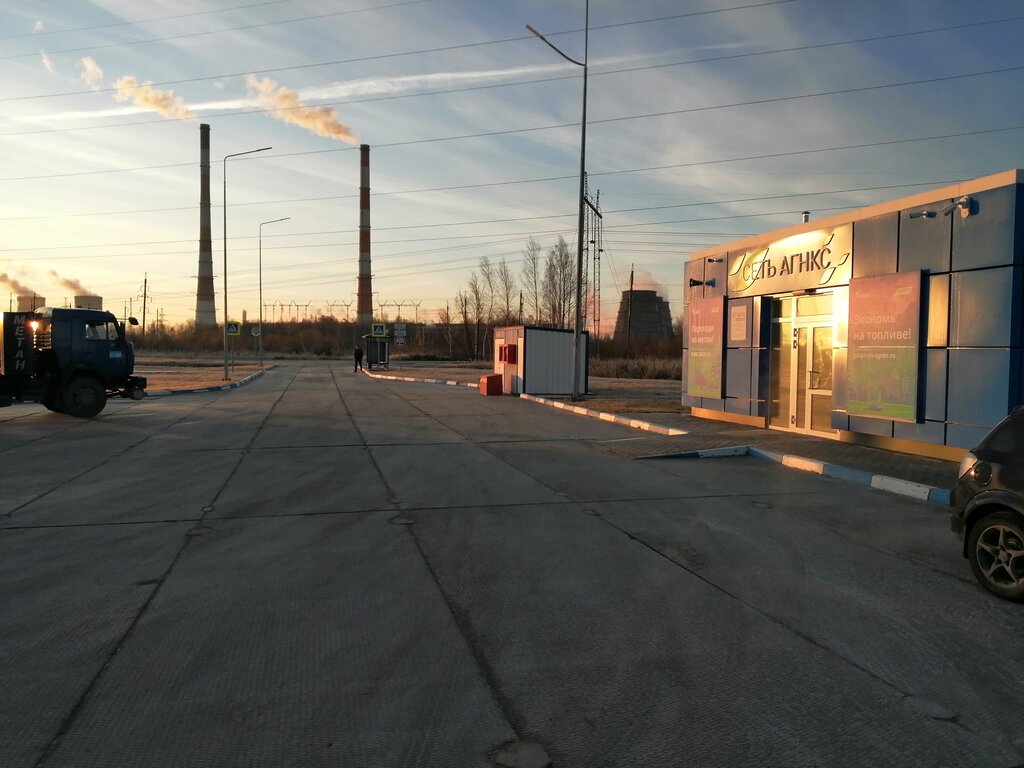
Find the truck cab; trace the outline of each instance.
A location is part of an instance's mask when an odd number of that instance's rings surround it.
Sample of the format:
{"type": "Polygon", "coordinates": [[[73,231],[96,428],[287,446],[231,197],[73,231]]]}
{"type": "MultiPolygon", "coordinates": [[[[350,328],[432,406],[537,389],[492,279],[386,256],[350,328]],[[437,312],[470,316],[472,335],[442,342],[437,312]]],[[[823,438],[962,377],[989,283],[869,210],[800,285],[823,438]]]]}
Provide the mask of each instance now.
{"type": "Polygon", "coordinates": [[[126,340],[124,327],[110,311],[45,307],[32,312],[8,312],[3,314],[3,353],[0,359],[0,405],[9,405],[14,401],[39,401],[50,410],[78,417],[92,418],[104,409],[108,397],[115,395],[139,400],[145,395],[146,379],[134,376],[134,352],[132,344],[126,340]]]}

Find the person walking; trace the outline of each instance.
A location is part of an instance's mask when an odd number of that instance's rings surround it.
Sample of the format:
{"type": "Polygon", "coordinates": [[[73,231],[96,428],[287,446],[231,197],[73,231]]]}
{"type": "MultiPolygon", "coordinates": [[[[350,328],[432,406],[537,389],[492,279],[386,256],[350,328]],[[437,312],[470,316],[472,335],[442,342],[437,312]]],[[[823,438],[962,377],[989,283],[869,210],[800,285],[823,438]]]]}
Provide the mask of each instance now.
{"type": "Polygon", "coordinates": [[[354,352],[354,372],[362,370],[363,351],[361,347],[356,346],[354,352]]]}

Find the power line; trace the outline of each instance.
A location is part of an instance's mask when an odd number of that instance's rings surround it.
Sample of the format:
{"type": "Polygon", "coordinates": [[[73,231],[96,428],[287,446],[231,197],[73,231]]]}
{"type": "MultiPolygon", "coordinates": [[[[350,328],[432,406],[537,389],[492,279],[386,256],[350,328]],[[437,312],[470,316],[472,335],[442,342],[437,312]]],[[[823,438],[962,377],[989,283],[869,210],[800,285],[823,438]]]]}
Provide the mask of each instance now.
{"type": "Polygon", "coordinates": [[[28,37],[37,38],[44,36],[67,33],[99,30],[123,26],[127,26],[208,15],[271,5],[276,5],[288,2],[293,2],[293,0],[265,0],[261,2],[206,11],[200,11],[146,19],[122,21],[84,27],[50,30],[0,37],[0,41],[19,39],[28,37]]]}
{"type": "MultiPolygon", "coordinates": [[[[927,186],[932,187],[956,183],[963,180],[937,180],[916,183],[853,188],[750,197],[659,206],[605,210],[604,214],[647,212],[713,205],[721,205],[793,198],[804,198],[838,194],[927,186]]],[[[499,223],[513,223],[574,217],[574,213],[473,221],[446,222],[417,225],[401,225],[389,227],[376,227],[375,231],[391,231],[415,229],[428,229],[457,226],[469,226],[499,223]]],[[[189,252],[171,252],[93,255],[59,256],[44,257],[49,260],[62,259],[103,258],[179,255],[189,252]]],[[[353,243],[321,243],[286,247],[292,249],[336,247],[353,243]]],[[[751,214],[719,217],[715,219],[692,219],[686,221],[704,221],[776,214],[751,214]]],[[[357,233],[358,229],[332,231],[327,233],[357,233]]],[[[8,252],[28,252],[29,249],[7,249],[8,252]]],[[[608,225],[608,229],[638,225],[608,225]]],[[[641,226],[673,222],[647,222],[641,226]]],[[[477,243],[459,247],[477,247],[484,244],[477,243]]],[[[79,248],[84,246],[67,245],[61,248],[79,248]]],[[[109,244],[105,247],[116,247],[118,244],[109,244]]],[[[415,251],[404,255],[413,255],[421,251],[415,251]]],[[[303,233],[288,233],[292,236],[303,233]]],[[[249,235],[243,239],[252,239],[249,235]]],[[[286,249],[280,245],[277,249],[286,249]]],[[[822,208],[818,210],[832,210],[822,208]]]]}
{"type": "MultiPolygon", "coordinates": [[[[267,74],[289,71],[293,71],[425,54],[477,48],[532,39],[532,35],[520,36],[431,48],[338,60],[243,72],[223,73],[199,77],[148,83],[149,86],[158,87],[244,76],[250,74],[267,74]]],[[[767,0],[763,2],[727,8],[692,12],[591,27],[591,31],[662,22],[681,19],[797,2],[799,0],[767,0]]],[[[44,99],[95,93],[114,92],[120,89],[111,88],[36,95],[0,98],[0,102],[44,99]]],[[[549,36],[572,34],[583,30],[565,30],[560,32],[549,33],[549,36]]],[[[19,56],[38,55],[34,53],[19,56]]]]}
{"type": "MultiPolygon", "coordinates": [[[[1005,127],[874,142],[725,158],[655,166],[588,173],[591,177],[648,173],[656,171],[756,160],[770,159],[828,152],[870,148],[940,140],[1022,130],[1024,125],[1005,127]]],[[[408,195],[428,192],[461,190],[565,180],[576,178],[576,175],[504,181],[469,185],[461,185],[386,192],[374,192],[373,197],[404,194],[408,195]]],[[[127,215],[195,210],[195,205],[167,208],[88,212],[43,216],[21,217],[0,217],[0,221],[41,220],[95,216],[127,215]]],[[[344,195],[283,199],[237,203],[232,203],[231,208],[261,205],[276,205],[300,202],[313,202],[333,200],[354,199],[357,195],[344,195]]],[[[195,162],[183,165],[195,166],[195,162]]]]}
{"type": "MultiPolygon", "coordinates": [[[[386,5],[299,17],[219,29],[185,33],[157,38],[153,38],[73,48],[46,51],[47,54],[79,53],[85,51],[94,51],[122,47],[177,40],[187,39],[224,33],[250,30],[265,27],[296,23],[364,12],[428,2],[431,0],[406,0],[386,5]]],[[[37,52],[0,56],[0,60],[6,60],[38,56],[37,52]]]]}
{"type": "MultiPolygon", "coordinates": [[[[589,124],[603,124],[676,115],[815,98],[826,96],[865,92],[934,83],[1020,71],[1024,65],[990,70],[894,83],[866,86],[813,93],[754,100],[727,104],[688,108],[591,120],[589,124]]],[[[562,123],[552,125],[413,140],[375,144],[375,148],[387,148],[528,133],[562,128],[577,127],[578,123],[562,123]]],[[[195,167],[193,163],[184,163],[116,169],[107,169],[60,174],[50,174],[34,176],[0,178],[0,182],[35,180],[182,167],[195,167]]],[[[327,149],[269,155],[263,159],[286,158],[349,151],[354,151],[357,147],[343,147],[327,149]]]]}
{"type": "MultiPolygon", "coordinates": [[[[742,59],[753,57],[820,49],[869,42],[889,40],[1023,20],[1023,15],[999,19],[860,38],[777,49],[725,55],[705,58],[592,72],[590,77],[596,77],[649,70],[742,59]]],[[[395,94],[321,102],[321,106],[339,106],[371,102],[451,94],[577,79],[582,76],[575,73],[571,75],[492,84],[468,86],[415,93],[395,94]]],[[[13,136],[98,130],[102,129],[166,123],[165,117],[149,120],[125,121],[100,125],[13,132],[4,133],[0,136],[13,136]]],[[[255,114],[268,114],[301,109],[305,107],[298,106],[276,109],[254,109],[207,113],[202,119],[220,117],[237,117],[255,114]]]]}

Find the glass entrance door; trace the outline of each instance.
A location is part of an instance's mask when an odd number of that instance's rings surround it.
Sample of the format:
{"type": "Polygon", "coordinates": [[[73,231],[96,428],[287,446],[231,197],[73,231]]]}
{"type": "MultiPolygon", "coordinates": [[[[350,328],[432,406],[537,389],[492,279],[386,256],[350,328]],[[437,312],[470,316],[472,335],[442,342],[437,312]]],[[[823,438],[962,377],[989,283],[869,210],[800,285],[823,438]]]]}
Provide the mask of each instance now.
{"type": "Polygon", "coordinates": [[[826,294],[803,297],[790,297],[773,300],[773,316],[771,338],[771,372],[770,381],[771,397],[769,423],[771,427],[801,432],[832,435],[831,419],[833,375],[833,325],[831,315],[831,296],[826,294]]]}

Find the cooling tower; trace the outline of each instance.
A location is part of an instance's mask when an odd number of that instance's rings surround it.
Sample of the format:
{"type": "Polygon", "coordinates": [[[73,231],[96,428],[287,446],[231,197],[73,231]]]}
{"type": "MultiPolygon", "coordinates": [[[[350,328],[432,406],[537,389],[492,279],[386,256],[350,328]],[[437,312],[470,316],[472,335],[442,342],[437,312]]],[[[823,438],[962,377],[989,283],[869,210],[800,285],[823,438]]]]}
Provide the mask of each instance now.
{"type": "Polygon", "coordinates": [[[74,308],[80,308],[98,310],[103,310],[103,301],[102,297],[93,295],[76,295],[74,298],[74,308]]]}
{"type": "Polygon", "coordinates": [[[17,296],[17,312],[32,312],[41,307],[46,306],[45,297],[34,295],[17,296]]]}
{"type": "Polygon", "coordinates": [[[669,304],[653,290],[623,291],[614,331],[614,338],[616,342],[625,341],[628,326],[630,340],[660,340],[673,338],[674,334],[669,304]]]}

